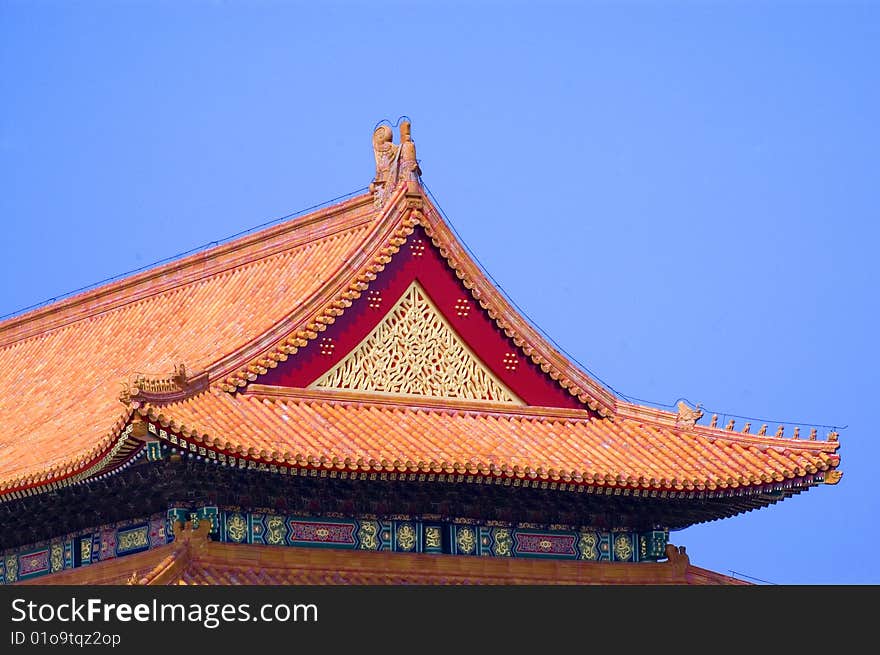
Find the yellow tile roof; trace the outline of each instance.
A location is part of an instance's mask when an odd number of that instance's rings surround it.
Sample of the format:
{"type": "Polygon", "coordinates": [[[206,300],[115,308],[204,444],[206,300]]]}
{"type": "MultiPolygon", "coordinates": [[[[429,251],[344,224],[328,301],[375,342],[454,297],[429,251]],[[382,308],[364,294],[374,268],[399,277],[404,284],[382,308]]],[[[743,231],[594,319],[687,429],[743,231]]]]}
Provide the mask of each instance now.
{"type": "Polygon", "coordinates": [[[837,462],[833,444],[753,436],[702,427],[685,428],[649,422],[623,413],[610,420],[585,410],[510,408],[497,404],[432,399],[433,403],[333,391],[281,391],[257,386],[245,393],[231,394],[215,389],[163,407],[143,406],[145,417],[175,434],[188,437],[191,443],[270,464],[304,466],[334,470],[410,473],[461,474],[674,491],[712,491],[787,481],[829,471],[837,462]]]}
{"type": "Polygon", "coordinates": [[[643,489],[679,491],[726,490],[793,481],[803,486],[839,479],[836,435],[824,442],[744,434],[690,425],[673,414],[622,402],[546,342],[483,275],[418,188],[404,182],[383,209],[376,209],[367,195],[13,319],[0,324],[0,436],[0,495],[38,491],[110,470],[119,460],[119,446],[130,439],[132,418],[143,417],[213,451],[274,465],[362,471],[443,472],[643,489]],[[515,408],[438,399],[272,389],[261,386],[261,377],[280,361],[291,358],[353,304],[392,259],[417,224],[422,227],[475,300],[511,341],[566,393],[580,401],[582,409],[515,408]],[[183,362],[189,373],[177,380],[172,371],[183,362]],[[120,403],[121,383],[129,384],[120,403]]]}

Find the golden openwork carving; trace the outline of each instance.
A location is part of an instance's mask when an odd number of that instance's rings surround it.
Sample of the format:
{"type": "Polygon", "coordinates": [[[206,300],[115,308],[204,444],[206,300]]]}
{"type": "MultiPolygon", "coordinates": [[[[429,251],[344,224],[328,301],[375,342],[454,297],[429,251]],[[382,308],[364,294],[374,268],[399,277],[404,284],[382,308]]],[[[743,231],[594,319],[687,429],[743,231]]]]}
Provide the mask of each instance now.
{"type": "Polygon", "coordinates": [[[310,386],[316,388],[339,388],[366,391],[504,402],[522,405],[522,401],[489,370],[457,335],[417,282],[413,282],[407,290],[378,326],[348,356],[310,386]]]}

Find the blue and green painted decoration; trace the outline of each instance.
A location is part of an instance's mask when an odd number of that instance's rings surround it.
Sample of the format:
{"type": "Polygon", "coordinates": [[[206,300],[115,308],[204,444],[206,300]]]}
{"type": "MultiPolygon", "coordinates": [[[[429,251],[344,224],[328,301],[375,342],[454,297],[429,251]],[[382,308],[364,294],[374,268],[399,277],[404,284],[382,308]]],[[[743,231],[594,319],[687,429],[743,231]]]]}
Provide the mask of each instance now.
{"type": "Polygon", "coordinates": [[[151,549],[168,543],[174,539],[169,520],[161,515],[138,521],[114,524],[93,530],[75,533],[61,538],[43,542],[16,550],[5,551],[0,557],[0,584],[26,580],[48,574],[89,565],[99,562],[151,549]]]}
{"type": "Polygon", "coordinates": [[[664,557],[668,534],[664,531],[637,532],[589,530],[573,531],[499,527],[479,524],[400,520],[388,521],[357,519],[308,518],[220,509],[216,513],[217,524],[212,538],[223,542],[238,543],[446,554],[476,556],[520,557],[629,562],[654,561],[664,557]]]}
{"type": "Polygon", "coordinates": [[[669,534],[663,531],[548,530],[469,523],[414,520],[384,520],[306,517],[203,506],[170,508],[166,513],[138,521],[112,525],[5,552],[0,557],[0,585],[80,567],[162,546],[174,540],[173,526],[178,522],[189,522],[196,528],[203,521],[210,521],[212,540],[228,543],[425,553],[476,556],[561,559],[595,561],[633,562],[656,561],[664,557],[669,534]]]}

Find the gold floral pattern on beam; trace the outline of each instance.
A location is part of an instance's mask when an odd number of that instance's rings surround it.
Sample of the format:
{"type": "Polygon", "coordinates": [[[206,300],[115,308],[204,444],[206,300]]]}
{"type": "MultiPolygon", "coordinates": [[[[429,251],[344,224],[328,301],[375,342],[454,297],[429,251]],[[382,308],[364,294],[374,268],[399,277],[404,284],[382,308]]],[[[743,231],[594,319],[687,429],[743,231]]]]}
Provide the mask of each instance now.
{"type": "Polygon", "coordinates": [[[598,560],[599,554],[597,546],[599,539],[598,535],[594,532],[585,531],[580,534],[579,541],[580,559],[593,561],[598,560]]]}
{"type": "Polygon", "coordinates": [[[378,537],[379,527],[378,523],[374,522],[362,522],[361,526],[358,533],[358,537],[360,541],[360,548],[367,550],[378,550],[380,547],[380,541],[378,537]]]}
{"type": "Polygon", "coordinates": [[[495,539],[495,556],[508,557],[512,556],[512,546],[513,540],[509,529],[495,529],[494,533],[495,539]]]}
{"type": "Polygon", "coordinates": [[[247,534],[247,524],[245,518],[240,514],[237,513],[230,516],[227,521],[227,534],[233,542],[240,543],[244,541],[247,534]]]}
{"type": "Polygon", "coordinates": [[[17,556],[13,555],[6,558],[6,564],[5,579],[7,583],[15,582],[17,580],[18,564],[18,560],[17,556]]]}
{"type": "Polygon", "coordinates": [[[472,554],[475,550],[476,538],[474,530],[470,527],[463,527],[458,529],[457,542],[458,549],[460,553],[468,555],[472,554]]]}
{"type": "Polygon", "coordinates": [[[417,540],[415,530],[412,525],[408,523],[404,523],[398,528],[397,541],[399,548],[404,551],[410,551],[415,548],[417,540]]]}
{"type": "Polygon", "coordinates": [[[521,405],[525,404],[485,366],[456,333],[417,282],[413,282],[400,299],[370,334],[340,362],[310,386],[314,388],[338,388],[377,392],[503,402],[521,405]]]}
{"type": "Polygon", "coordinates": [[[425,528],[425,546],[428,548],[438,549],[442,547],[442,540],[440,527],[430,526],[425,528]]]}
{"type": "Polygon", "coordinates": [[[119,533],[118,548],[119,552],[123,552],[148,546],[148,528],[145,527],[119,533]]]}
{"type": "Polygon", "coordinates": [[[51,545],[51,554],[50,558],[51,566],[51,572],[56,572],[62,570],[64,565],[63,558],[63,547],[59,542],[51,545]]]}
{"type": "Polygon", "coordinates": [[[281,516],[271,516],[268,521],[268,529],[266,535],[267,544],[274,545],[284,544],[285,531],[284,520],[281,516]]]}

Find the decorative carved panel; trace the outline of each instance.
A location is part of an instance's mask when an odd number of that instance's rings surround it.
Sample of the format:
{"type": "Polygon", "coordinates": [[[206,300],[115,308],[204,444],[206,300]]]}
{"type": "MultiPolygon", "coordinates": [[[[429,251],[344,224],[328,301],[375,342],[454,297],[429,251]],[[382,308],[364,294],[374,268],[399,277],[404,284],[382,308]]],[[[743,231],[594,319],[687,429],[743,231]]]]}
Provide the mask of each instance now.
{"type": "Polygon", "coordinates": [[[420,285],[414,281],[375,329],[348,355],[313,384],[312,388],[338,388],[377,392],[433,396],[474,400],[487,400],[523,405],[522,401],[488,369],[460,338],[431,301],[420,285]]]}

